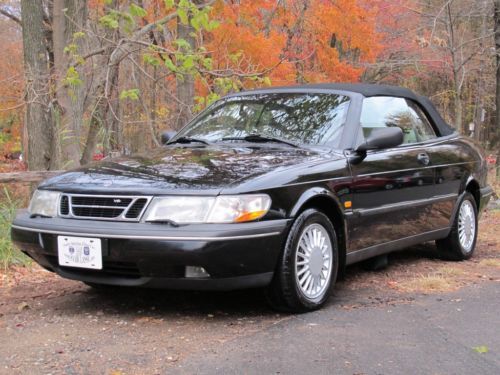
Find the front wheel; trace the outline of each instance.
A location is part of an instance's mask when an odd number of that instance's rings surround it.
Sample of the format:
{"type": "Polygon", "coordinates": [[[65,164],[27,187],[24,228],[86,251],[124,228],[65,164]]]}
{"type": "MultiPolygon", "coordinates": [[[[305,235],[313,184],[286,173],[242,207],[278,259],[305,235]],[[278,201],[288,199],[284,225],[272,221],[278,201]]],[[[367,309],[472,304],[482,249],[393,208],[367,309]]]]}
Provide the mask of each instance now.
{"type": "Polygon", "coordinates": [[[445,259],[458,261],[470,259],[474,253],[477,237],[478,228],[477,209],[475,200],[471,193],[466,192],[459,205],[452,228],[447,238],[441,240],[437,240],[436,244],[440,254],[445,259]]]}
{"type": "Polygon", "coordinates": [[[272,282],[267,291],[267,296],[270,303],[276,309],[294,312],[305,312],[317,309],[324,305],[328,298],[332,287],[336,280],[338,271],[338,246],[336,234],[332,224],[326,215],[315,209],[307,209],[299,215],[293,224],[287,239],[279,265],[272,282]]]}

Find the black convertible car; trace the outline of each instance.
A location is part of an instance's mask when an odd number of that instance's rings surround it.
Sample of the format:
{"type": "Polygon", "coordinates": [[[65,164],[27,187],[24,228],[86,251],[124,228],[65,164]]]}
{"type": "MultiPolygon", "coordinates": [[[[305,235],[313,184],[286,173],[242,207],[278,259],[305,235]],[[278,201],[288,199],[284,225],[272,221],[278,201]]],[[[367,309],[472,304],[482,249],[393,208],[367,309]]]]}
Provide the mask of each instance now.
{"type": "Polygon", "coordinates": [[[12,224],[12,238],[23,251],[44,267],[64,277],[82,281],[92,286],[109,285],[228,290],[242,288],[265,287],[272,306],[292,311],[306,311],[318,308],[325,303],[338,276],[347,265],[426,241],[434,241],[443,257],[461,261],[472,256],[477,238],[478,216],[493,192],[486,182],[486,163],[473,141],[456,133],[443,120],[429,100],[402,88],[372,85],[325,84],[268,89],[238,93],[219,100],[167,141],[166,145],[147,154],[106,160],[59,175],[42,183],[35,192],[28,210],[20,211],[12,224]]]}

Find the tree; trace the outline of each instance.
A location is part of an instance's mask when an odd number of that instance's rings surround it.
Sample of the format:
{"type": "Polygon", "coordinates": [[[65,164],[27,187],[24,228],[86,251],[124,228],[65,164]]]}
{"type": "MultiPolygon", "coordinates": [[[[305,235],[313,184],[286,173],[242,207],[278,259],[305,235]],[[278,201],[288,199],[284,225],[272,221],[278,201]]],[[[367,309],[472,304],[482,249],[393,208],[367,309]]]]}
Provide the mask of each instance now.
{"type": "Polygon", "coordinates": [[[495,97],[496,107],[495,125],[496,135],[496,142],[493,144],[496,145],[497,153],[497,168],[500,168],[500,106],[500,0],[494,0],[494,25],[495,23],[494,31],[496,66],[496,93],[495,97]]]}
{"type": "Polygon", "coordinates": [[[52,39],[54,59],[54,79],[56,83],[55,97],[56,103],[54,116],[55,124],[60,140],[62,154],[61,156],[62,162],[66,167],[79,166],[81,155],[80,140],[83,122],[85,93],[86,88],[80,78],[80,73],[77,68],[71,65],[71,53],[81,46],[81,30],[86,26],[87,16],[87,0],[76,1],[70,0],[53,0],[52,9],[52,39]]]}
{"type": "Polygon", "coordinates": [[[0,82],[2,82],[0,93],[0,158],[7,156],[14,156],[20,154],[24,139],[21,125],[24,114],[23,102],[24,90],[24,81],[22,71],[23,64],[22,37],[22,32],[20,27],[20,9],[13,3],[8,3],[10,12],[3,12],[2,15],[8,14],[14,17],[9,17],[0,19],[0,45],[2,45],[2,53],[0,56],[0,82]]]}
{"type": "Polygon", "coordinates": [[[26,126],[28,137],[27,162],[30,170],[44,170],[55,169],[57,162],[54,152],[56,141],[52,124],[51,107],[49,57],[47,51],[45,35],[42,31],[46,29],[45,20],[45,10],[42,1],[21,0],[23,35],[23,44],[26,84],[26,126]]]}
{"type": "MultiPolygon", "coordinates": [[[[364,70],[364,64],[373,62],[379,50],[378,35],[375,29],[375,13],[367,6],[349,0],[327,1],[293,0],[261,0],[253,2],[231,2],[207,0],[85,0],[76,2],[68,0],[41,0],[39,4],[43,11],[45,60],[47,67],[44,85],[39,78],[38,83],[45,88],[47,127],[51,132],[50,158],[53,164],[68,167],[90,162],[97,152],[106,154],[110,151],[130,152],[158,145],[160,127],[177,129],[187,122],[193,114],[227,93],[257,87],[295,82],[358,81],[364,70]]],[[[16,15],[1,7],[0,12],[6,12],[15,23],[16,15]]],[[[377,0],[364,0],[370,4],[377,0]]]]}
{"type": "Polygon", "coordinates": [[[491,37],[492,5],[489,0],[443,0],[433,1],[405,0],[378,0],[379,6],[378,19],[378,28],[385,35],[382,43],[384,47],[376,63],[369,67],[365,78],[371,82],[388,83],[406,86],[430,97],[434,100],[447,120],[459,131],[468,135],[468,124],[473,121],[476,125],[475,137],[488,138],[488,130],[483,122],[488,121],[487,114],[488,110],[493,110],[491,91],[494,87],[492,80],[491,37]]]}

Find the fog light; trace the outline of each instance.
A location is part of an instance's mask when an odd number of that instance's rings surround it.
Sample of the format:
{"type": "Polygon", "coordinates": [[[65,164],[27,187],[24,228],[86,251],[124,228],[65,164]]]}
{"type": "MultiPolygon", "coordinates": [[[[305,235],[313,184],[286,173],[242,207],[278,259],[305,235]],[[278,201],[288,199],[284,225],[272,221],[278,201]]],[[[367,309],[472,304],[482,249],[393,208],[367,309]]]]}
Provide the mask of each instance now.
{"type": "Polygon", "coordinates": [[[185,273],[185,277],[188,278],[205,278],[210,277],[209,273],[202,267],[190,266],[186,266],[185,273]]]}

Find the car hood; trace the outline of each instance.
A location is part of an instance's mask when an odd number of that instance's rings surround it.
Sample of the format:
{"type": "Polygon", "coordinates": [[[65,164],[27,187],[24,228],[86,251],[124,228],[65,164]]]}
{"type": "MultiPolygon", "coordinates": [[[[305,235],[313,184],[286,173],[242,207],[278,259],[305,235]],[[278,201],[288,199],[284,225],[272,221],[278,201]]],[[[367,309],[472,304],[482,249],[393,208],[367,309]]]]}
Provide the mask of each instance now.
{"type": "Polygon", "coordinates": [[[282,169],[301,163],[313,162],[326,157],[326,152],[314,150],[281,146],[232,147],[228,145],[195,147],[189,146],[166,146],[152,151],[147,155],[138,155],[106,160],[92,164],[86,167],[67,172],[45,181],[39,188],[78,193],[110,193],[115,192],[131,194],[195,194],[200,193],[210,195],[219,193],[221,189],[282,169]]]}

